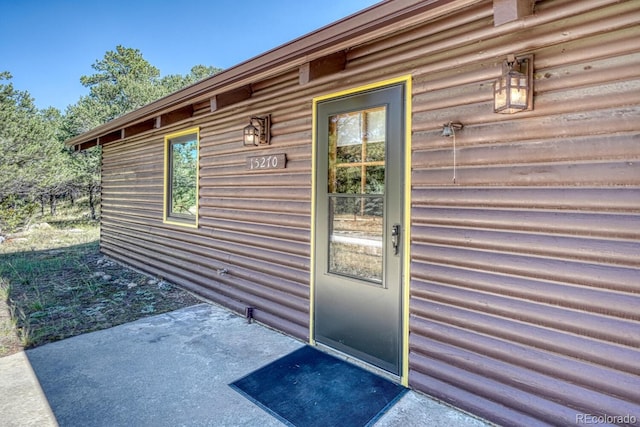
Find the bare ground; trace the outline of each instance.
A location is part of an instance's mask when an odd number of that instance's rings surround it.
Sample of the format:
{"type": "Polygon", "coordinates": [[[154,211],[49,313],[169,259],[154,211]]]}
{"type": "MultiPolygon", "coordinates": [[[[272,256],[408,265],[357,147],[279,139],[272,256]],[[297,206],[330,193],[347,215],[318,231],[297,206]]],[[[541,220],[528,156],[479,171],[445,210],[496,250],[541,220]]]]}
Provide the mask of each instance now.
{"type": "Polygon", "coordinates": [[[78,228],[58,227],[43,225],[33,228],[28,232],[8,237],[0,246],[0,357],[12,354],[24,348],[29,348],[81,334],[107,328],[148,316],[166,312],[202,302],[190,293],[158,277],[153,277],[134,270],[100,253],[99,249],[97,224],[90,224],[78,228]]]}

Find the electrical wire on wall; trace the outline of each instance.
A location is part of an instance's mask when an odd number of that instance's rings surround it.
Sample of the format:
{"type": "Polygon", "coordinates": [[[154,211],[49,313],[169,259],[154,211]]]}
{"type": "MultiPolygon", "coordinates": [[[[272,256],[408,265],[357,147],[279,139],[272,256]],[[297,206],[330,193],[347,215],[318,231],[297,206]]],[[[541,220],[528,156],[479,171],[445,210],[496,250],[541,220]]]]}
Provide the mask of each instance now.
{"type": "Polygon", "coordinates": [[[449,137],[453,138],[453,176],[452,180],[455,185],[457,176],[457,160],[456,137],[456,130],[460,130],[464,127],[461,123],[457,123],[449,122],[443,126],[442,136],[449,137]]]}
{"type": "Polygon", "coordinates": [[[456,172],[457,172],[456,168],[457,164],[456,160],[456,140],[455,129],[453,129],[453,178],[452,180],[455,185],[456,181],[456,172]]]}

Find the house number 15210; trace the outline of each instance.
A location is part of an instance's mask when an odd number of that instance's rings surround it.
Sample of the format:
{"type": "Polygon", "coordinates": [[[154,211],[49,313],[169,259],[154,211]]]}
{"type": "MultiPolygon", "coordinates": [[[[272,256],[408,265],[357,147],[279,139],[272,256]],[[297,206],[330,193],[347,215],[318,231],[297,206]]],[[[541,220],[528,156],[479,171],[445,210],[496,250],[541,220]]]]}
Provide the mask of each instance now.
{"type": "Polygon", "coordinates": [[[248,170],[256,170],[279,169],[284,169],[286,165],[286,154],[272,154],[274,155],[256,156],[246,157],[246,166],[248,170]]]}

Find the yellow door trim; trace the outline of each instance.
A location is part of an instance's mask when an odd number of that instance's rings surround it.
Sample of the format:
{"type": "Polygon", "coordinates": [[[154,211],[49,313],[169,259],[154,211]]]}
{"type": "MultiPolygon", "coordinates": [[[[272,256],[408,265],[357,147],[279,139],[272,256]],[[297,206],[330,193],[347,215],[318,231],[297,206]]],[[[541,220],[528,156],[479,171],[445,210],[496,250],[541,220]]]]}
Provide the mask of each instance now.
{"type": "Polygon", "coordinates": [[[312,109],[312,182],[311,207],[311,252],[310,275],[309,344],[315,345],[314,332],[315,255],[316,232],[315,228],[316,218],[316,201],[317,127],[317,104],[322,101],[341,97],[397,84],[404,84],[405,90],[405,166],[403,175],[404,179],[404,223],[402,240],[403,244],[402,287],[402,336],[403,342],[401,384],[408,387],[409,365],[409,326],[410,278],[410,260],[411,190],[411,151],[412,107],[412,75],[404,75],[398,77],[324,95],[313,98],[312,109]]]}

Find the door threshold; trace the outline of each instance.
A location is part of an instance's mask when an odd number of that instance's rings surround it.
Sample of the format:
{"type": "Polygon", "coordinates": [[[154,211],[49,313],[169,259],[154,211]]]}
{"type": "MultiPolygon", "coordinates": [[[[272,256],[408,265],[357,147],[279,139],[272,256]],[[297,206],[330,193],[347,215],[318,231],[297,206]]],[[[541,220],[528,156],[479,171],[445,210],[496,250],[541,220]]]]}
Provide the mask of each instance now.
{"type": "Polygon", "coordinates": [[[401,384],[401,377],[381,368],[338,350],[322,343],[316,342],[315,345],[318,349],[342,360],[346,361],[386,379],[398,384],[401,384]]]}

